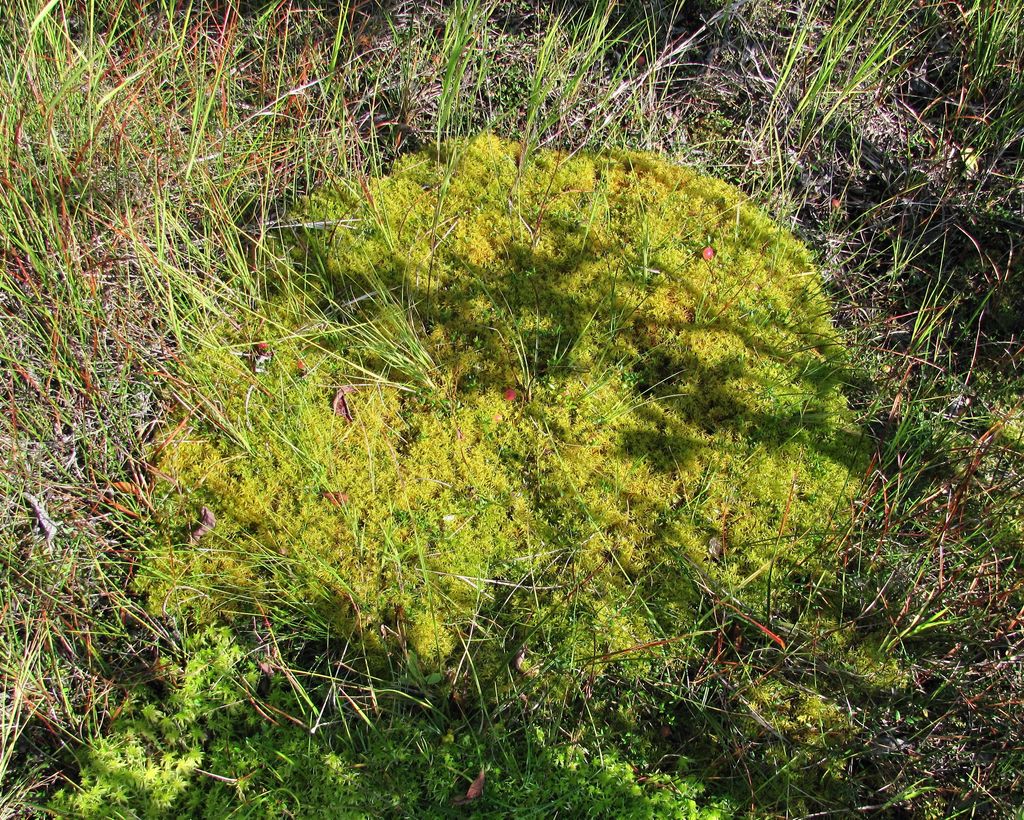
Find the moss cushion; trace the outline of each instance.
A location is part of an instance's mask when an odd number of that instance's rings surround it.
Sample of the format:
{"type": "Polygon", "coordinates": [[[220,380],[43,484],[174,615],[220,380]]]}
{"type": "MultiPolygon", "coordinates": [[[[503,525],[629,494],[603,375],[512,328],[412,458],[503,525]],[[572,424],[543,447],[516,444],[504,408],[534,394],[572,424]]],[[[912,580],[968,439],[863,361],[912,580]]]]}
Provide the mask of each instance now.
{"type": "Polygon", "coordinates": [[[698,631],[701,596],[711,590],[763,612],[768,630],[825,570],[817,559],[827,535],[849,518],[850,485],[862,452],[841,389],[843,358],[819,276],[804,245],[747,203],[735,188],[653,156],[621,151],[574,155],[545,151],[523,158],[519,145],[486,135],[445,150],[405,156],[387,177],[337,185],[312,195],[289,216],[290,262],[255,313],[210,332],[193,356],[204,398],[165,438],[155,467],[170,481],[146,582],[155,605],[187,610],[200,618],[290,611],[319,618],[372,656],[414,652],[424,670],[453,675],[469,663],[487,679],[538,672],[552,655],[598,662],[698,631]],[[203,506],[213,515],[214,527],[197,527],[203,506]]]}

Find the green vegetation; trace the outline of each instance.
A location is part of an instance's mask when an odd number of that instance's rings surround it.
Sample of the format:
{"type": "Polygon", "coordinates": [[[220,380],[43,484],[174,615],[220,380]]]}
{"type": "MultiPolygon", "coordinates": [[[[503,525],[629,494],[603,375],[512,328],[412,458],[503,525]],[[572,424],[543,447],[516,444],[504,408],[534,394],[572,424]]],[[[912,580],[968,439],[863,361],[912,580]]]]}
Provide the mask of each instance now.
{"type": "MultiPolygon", "coordinates": [[[[128,704],[118,719],[116,733],[93,744],[84,763],[81,791],[58,794],[51,808],[77,816],[227,816],[242,807],[250,815],[357,816],[412,813],[418,805],[431,814],[454,814],[441,808],[450,803],[453,785],[463,780],[464,791],[480,765],[479,738],[455,734],[423,716],[404,710],[393,692],[381,691],[382,718],[371,727],[357,723],[332,741],[337,718],[322,720],[317,734],[282,718],[282,707],[294,708],[295,698],[288,686],[271,685],[262,695],[260,709],[252,708],[253,693],[264,673],[239,648],[236,637],[225,631],[212,631],[184,644],[190,658],[167,699],[128,704]]],[[[534,727],[512,747],[496,742],[496,756],[488,763],[487,810],[501,812],[570,810],[583,804],[606,816],[709,818],[722,816],[722,811],[700,798],[702,790],[698,780],[654,772],[641,786],[630,763],[619,759],[615,749],[606,749],[598,760],[591,756],[586,743],[555,745],[534,727]]],[[[502,727],[496,726],[490,738],[498,742],[502,727]]]]}
{"type": "Polygon", "coordinates": [[[285,271],[273,294],[246,325],[214,327],[194,356],[203,395],[217,406],[216,420],[173,421],[154,468],[175,488],[162,539],[150,559],[150,597],[161,605],[252,614],[282,601],[322,604],[323,617],[375,644],[385,623],[430,669],[471,662],[496,651],[505,667],[527,637],[575,658],[610,655],[694,629],[702,576],[769,611],[793,606],[788,578],[797,567],[806,581],[822,574],[815,557],[838,509],[840,526],[849,519],[850,470],[867,464],[841,394],[836,341],[809,254],[726,186],[641,154],[563,156],[544,153],[520,166],[521,146],[483,137],[456,148],[451,170],[427,154],[408,155],[388,178],[372,181],[363,194],[338,189],[313,196],[289,219],[317,226],[300,240],[305,268],[285,271]],[[193,547],[187,541],[201,505],[213,511],[217,525],[193,547]],[[560,612],[570,598],[574,612],[567,624],[560,612]],[[477,620],[492,625],[474,636],[477,620]]]}
{"type": "Polygon", "coordinates": [[[0,22],[0,497],[0,816],[570,816],[1011,815],[1024,792],[1019,659],[1024,648],[1020,234],[1024,229],[1024,97],[1018,2],[639,3],[521,2],[146,4],[18,0],[0,22]]]}
{"type": "MultiPolygon", "coordinates": [[[[808,252],[727,186],[643,154],[522,156],[522,147],[489,137],[449,147],[446,157],[414,153],[362,190],[334,189],[310,197],[288,220],[301,227],[297,268],[285,266],[247,322],[217,324],[185,354],[186,372],[216,413],[170,420],[154,463],[161,530],[139,576],[151,608],[199,631],[218,614],[232,623],[317,624],[324,642],[345,642],[338,659],[383,680],[396,659],[411,670],[420,698],[449,697],[488,713],[529,696],[543,714],[576,698],[574,680],[596,678],[628,654],[634,674],[651,675],[660,665],[697,662],[716,631],[708,618],[705,589],[765,614],[769,627],[746,615],[761,644],[788,633],[804,595],[791,583],[818,585],[829,571],[818,560],[827,537],[849,523],[852,467],[864,469],[864,452],[841,393],[836,339],[808,252]],[[202,507],[215,523],[195,529],[202,507]]],[[[231,746],[260,723],[257,713],[222,714],[207,743],[182,744],[179,733],[215,708],[193,705],[188,684],[178,715],[141,709],[146,725],[174,725],[166,738],[124,721],[89,760],[78,810],[113,800],[196,813],[201,788],[187,785],[204,758],[228,781],[241,779],[272,746],[299,743],[313,759],[275,775],[287,784],[340,750],[333,740],[282,740],[275,731],[258,757],[237,757],[231,746]]],[[[819,725],[838,736],[855,729],[836,707],[778,681],[755,690],[757,706],[792,734],[819,725]]],[[[653,812],[689,816],[694,791],[685,768],[653,775],[670,788],[656,797],[625,786],[615,755],[640,763],[636,748],[611,748],[608,766],[594,773],[653,812]]],[[[636,706],[590,703],[596,729],[637,721],[636,706]]],[[[335,798],[369,811],[385,799],[356,777],[335,798]]],[[[419,745],[435,756],[439,739],[409,718],[399,729],[419,745]]],[[[310,709],[326,696],[315,683],[277,708],[310,709]]],[[[341,715],[314,714],[317,722],[358,721],[363,710],[341,708],[341,715]]],[[[544,732],[552,716],[534,715],[528,731],[544,732]]],[[[555,773],[555,793],[579,788],[555,773]]],[[[404,778],[395,795],[421,793],[404,778]]]]}

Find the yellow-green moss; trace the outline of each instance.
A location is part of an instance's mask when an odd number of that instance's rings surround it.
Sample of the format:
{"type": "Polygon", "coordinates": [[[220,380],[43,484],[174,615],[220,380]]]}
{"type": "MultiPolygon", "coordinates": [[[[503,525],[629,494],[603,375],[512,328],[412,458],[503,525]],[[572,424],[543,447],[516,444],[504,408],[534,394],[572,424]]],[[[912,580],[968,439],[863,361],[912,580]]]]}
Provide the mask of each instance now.
{"type": "Polygon", "coordinates": [[[784,611],[822,571],[814,558],[824,535],[847,515],[852,471],[862,450],[839,387],[842,358],[819,277],[805,248],[726,185],[654,157],[613,151],[598,155],[543,152],[521,164],[518,145],[485,136],[453,147],[447,156],[409,155],[385,178],[314,194],[290,216],[309,228],[294,241],[295,266],[253,320],[224,326],[189,356],[208,412],[174,428],[160,450],[156,468],[170,479],[161,540],[150,556],[147,584],[155,606],[189,606],[197,616],[306,606],[373,648],[414,649],[429,668],[446,668],[470,648],[505,663],[526,639],[569,644],[573,658],[601,656],[694,628],[700,573],[758,607],[784,611]],[[204,504],[216,514],[216,527],[194,544],[187,538],[204,504]],[[352,421],[331,409],[336,390],[347,385],[352,421]],[[274,358],[257,368],[256,342],[268,344],[274,358]]]}

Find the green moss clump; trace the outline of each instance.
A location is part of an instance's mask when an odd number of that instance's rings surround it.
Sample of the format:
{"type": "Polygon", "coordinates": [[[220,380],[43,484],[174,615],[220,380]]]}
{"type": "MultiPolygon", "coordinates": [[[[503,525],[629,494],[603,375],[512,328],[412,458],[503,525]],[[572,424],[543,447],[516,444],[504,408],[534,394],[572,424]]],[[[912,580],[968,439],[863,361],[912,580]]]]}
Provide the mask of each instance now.
{"type": "Polygon", "coordinates": [[[479,742],[471,733],[446,733],[433,722],[398,710],[394,720],[354,721],[339,732],[329,719],[316,735],[284,717],[296,704],[284,675],[276,675],[263,696],[263,712],[249,706],[254,692],[265,679],[252,656],[242,650],[229,630],[212,628],[184,641],[190,660],[180,667],[170,662],[179,684],[161,696],[142,690],[122,705],[114,731],[81,753],[79,782],[55,792],[47,809],[57,817],[111,818],[226,817],[232,816],[321,818],[507,816],[523,812],[547,816],[576,813],[585,805],[589,816],[713,820],[734,815],[726,802],[703,796],[704,786],[694,778],[653,771],[640,781],[635,766],[611,747],[594,756],[582,742],[547,737],[537,728],[523,741],[529,750],[520,769],[510,760],[504,772],[501,757],[489,762],[486,794],[463,810],[451,805],[482,764],[479,742]]]}
{"type": "Polygon", "coordinates": [[[848,514],[851,468],[859,469],[862,448],[841,391],[843,359],[817,273],[805,248],[725,184],[648,155],[614,151],[598,155],[543,152],[523,159],[516,144],[485,136],[451,147],[448,156],[408,155],[386,178],[320,191],[290,216],[307,227],[293,243],[294,267],[254,316],[239,324],[224,323],[191,357],[206,413],[186,419],[162,443],[156,468],[169,479],[161,536],[149,557],[146,584],[155,607],[186,609],[202,622],[226,614],[297,611],[348,635],[373,656],[415,651],[424,670],[452,674],[471,656],[477,677],[497,684],[524,642],[537,669],[556,656],[579,664],[697,629],[703,587],[721,588],[771,617],[787,614],[825,570],[815,561],[823,539],[848,514]],[[216,527],[194,543],[188,537],[204,505],[216,515],[216,527]]]}

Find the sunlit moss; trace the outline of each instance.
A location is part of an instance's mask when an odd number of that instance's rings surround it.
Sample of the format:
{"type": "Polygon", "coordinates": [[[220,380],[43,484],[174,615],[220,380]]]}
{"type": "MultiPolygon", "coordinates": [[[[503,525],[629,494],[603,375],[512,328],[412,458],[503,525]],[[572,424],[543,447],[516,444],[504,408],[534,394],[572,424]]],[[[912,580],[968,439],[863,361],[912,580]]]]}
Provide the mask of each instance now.
{"type": "Polygon", "coordinates": [[[486,136],[449,148],[447,156],[408,155],[386,179],[316,193],[291,215],[309,227],[293,240],[294,268],[254,318],[224,326],[191,356],[208,411],[176,426],[162,444],[155,468],[169,479],[161,539],[150,554],[146,582],[154,606],[187,607],[198,618],[308,607],[372,650],[414,650],[428,669],[450,669],[466,653],[498,663],[476,670],[497,679],[526,639],[579,659],[607,655],[695,627],[702,579],[760,607],[784,613],[824,571],[816,558],[826,535],[845,518],[862,447],[840,390],[843,361],[819,278],[804,247],[725,184],[651,156],[612,151],[599,155],[541,152],[524,162],[517,145],[486,136]],[[216,514],[215,528],[193,544],[188,538],[203,505],[216,514]],[[345,411],[336,412],[331,401],[344,386],[345,411]]]}

